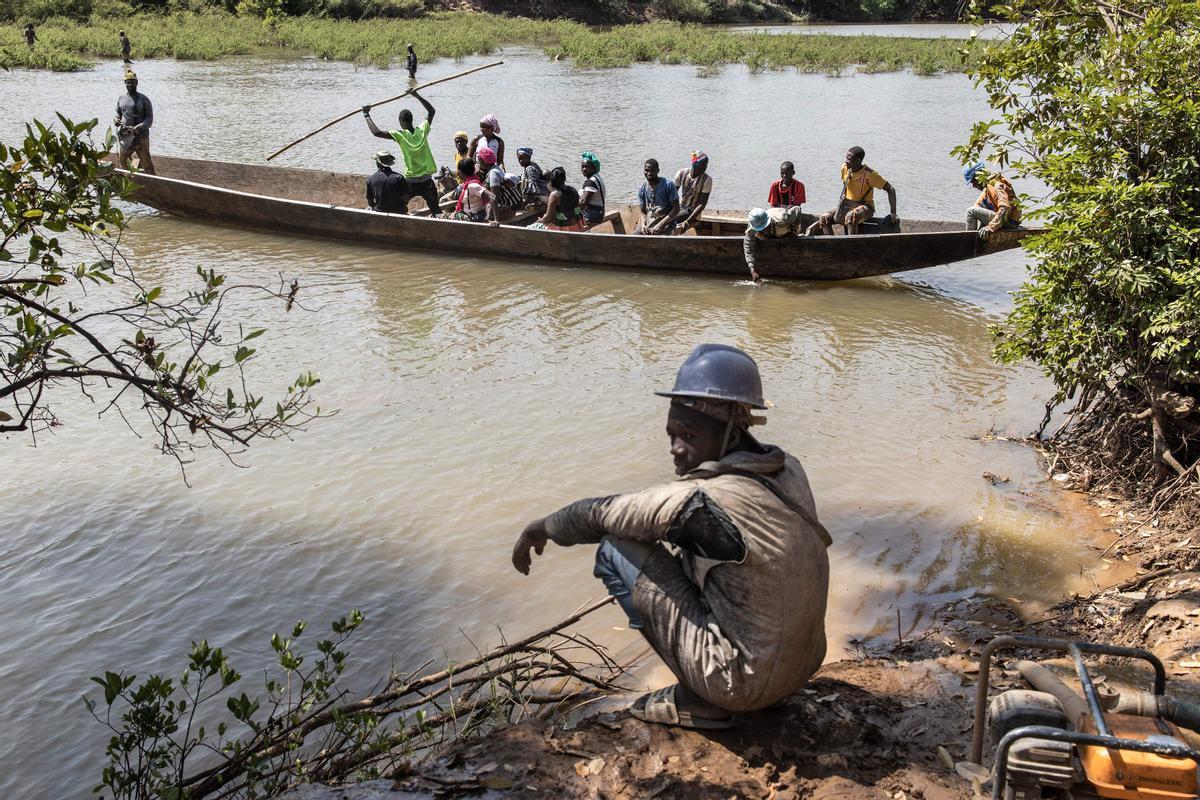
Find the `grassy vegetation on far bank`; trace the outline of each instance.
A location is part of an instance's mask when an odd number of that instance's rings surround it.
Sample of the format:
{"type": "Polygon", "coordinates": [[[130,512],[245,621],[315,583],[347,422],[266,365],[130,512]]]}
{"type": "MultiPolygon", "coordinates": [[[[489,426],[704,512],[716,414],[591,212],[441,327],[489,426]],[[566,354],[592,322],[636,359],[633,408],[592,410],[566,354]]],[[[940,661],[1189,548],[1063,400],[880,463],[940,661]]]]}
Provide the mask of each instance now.
{"type": "Polygon", "coordinates": [[[133,43],[134,59],[168,57],[192,60],[215,60],[271,47],[280,47],[339,61],[386,66],[402,58],[406,43],[412,42],[424,61],[490,53],[506,45],[540,46],[551,58],[567,58],[580,67],[618,67],[640,62],[702,65],[744,64],[753,70],[793,68],[807,72],[836,73],[853,66],[866,73],[910,69],[919,75],[963,70],[962,41],[871,36],[736,34],[704,27],[671,23],[652,23],[597,30],[569,20],[539,20],[483,14],[449,12],[413,19],[336,20],[312,17],[279,17],[270,22],[221,12],[181,13],[139,14],[121,17],[93,17],[86,25],[63,18],[51,18],[37,27],[38,44],[27,48],[17,24],[0,26],[0,66],[70,71],[86,68],[93,59],[119,57],[117,30],[125,29],[133,43]]]}

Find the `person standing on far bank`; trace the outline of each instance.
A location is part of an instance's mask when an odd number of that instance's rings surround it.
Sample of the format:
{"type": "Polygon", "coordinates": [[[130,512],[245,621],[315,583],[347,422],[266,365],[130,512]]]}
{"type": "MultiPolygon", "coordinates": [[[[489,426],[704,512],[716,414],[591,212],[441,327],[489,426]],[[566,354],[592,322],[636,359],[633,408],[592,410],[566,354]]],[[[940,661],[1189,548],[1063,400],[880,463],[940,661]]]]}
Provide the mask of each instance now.
{"type": "Polygon", "coordinates": [[[36,42],[36,34],[32,23],[28,23],[23,30],[23,35],[28,47],[33,48],[36,42]]]}
{"type": "Polygon", "coordinates": [[[418,60],[412,44],[407,45],[406,67],[410,80],[415,80],[418,64],[418,60]]]}
{"type": "Polygon", "coordinates": [[[137,155],[139,169],[144,172],[153,175],[155,171],[150,153],[149,131],[153,123],[153,110],[151,102],[147,96],[138,92],[138,78],[132,69],[126,69],[124,76],[126,92],[118,98],[114,123],[118,128],[119,162],[122,169],[129,169],[132,156],[137,155]]]}
{"type": "Polygon", "coordinates": [[[124,30],[120,30],[119,35],[123,63],[127,64],[131,63],[130,55],[131,53],[131,44],[124,30]]]}
{"type": "Polygon", "coordinates": [[[405,163],[405,174],[411,195],[423,198],[432,217],[440,213],[439,197],[433,178],[438,169],[428,141],[429,132],[435,113],[434,107],[414,90],[410,93],[426,108],[427,119],[414,128],[412,111],[403,108],[398,115],[400,129],[384,132],[377,127],[370,116],[371,105],[363,105],[362,110],[368,127],[373,135],[380,138],[393,140],[401,149],[405,163]]]}

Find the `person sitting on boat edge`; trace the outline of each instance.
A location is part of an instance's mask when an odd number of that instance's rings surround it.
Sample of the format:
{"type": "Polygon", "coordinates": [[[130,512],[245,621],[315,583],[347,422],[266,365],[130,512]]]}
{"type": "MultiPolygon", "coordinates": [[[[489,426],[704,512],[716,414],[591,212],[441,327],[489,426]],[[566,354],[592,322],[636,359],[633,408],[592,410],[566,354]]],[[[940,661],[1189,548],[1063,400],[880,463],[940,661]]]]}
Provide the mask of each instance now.
{"type": "Polygon", "coordinates": [[[818,220],[807,231],[814,234],[818,228],[827,235],[833,235],[833,224],[842,224],[850,235],[857,234],[861,224],[875,216],[874,189],[881,189],[887,193],[890,205],[890,221],[894,224],[899,224],[896,193],[895,189],[883,176],[864,164],[865,152],[862,147],[854,146],[847,151],[841,171],[842,191],[837,208],[821,214],[818,220]]]}
{"type": "Polygon", "coordinates": [[[540,229],[570,231],[582,231],[586,229],[580,214],[578,191],[566,183],[566,171],[562,166],[551,169],[548,177],[550,190],[543,216],[528,227],[532,229],[540,229]]]}
{"type": "Polygon", "coordinates": [[[673,233],[680,206],[677,188],[672,181],[661,177],[659,165],[656,159],[650,158],[645,161],[644,166],[645,181],[638,191],[641,214],[641,219],[634,232],[647,235],[669,235],[673,233]]]}
{"type": "Polygon", "coordinates": [[[500,131],[500,124],[498,118],[490,113],[481,118],[479,125],[480,133],[470,142],[469,155],[477,160],[477,149],[481,146],[488,146],[496,155],[496,164],[502,167],[505,163],[505,144],[503,139],[498,135],[500,131]]]}
{"type": "Polygon", "coordinates": [[[414,90],[410,94],[419,101],[427,112],[427,118],[418,126],[414,127],[412,112],[407,108],[399,110],[398,119],[400,129],[384,132],[376,126],[370,115],[371,105],[363,105],[362,110],[369,129],[374,136],[395,141],[400,148],[405,162],[404,174],[411,194],[420,197],[425,201],[431,216],[437,216],[440,212],[438,192],[432,176],[438,171],[428,140],[431,124],[435,114],[435,108],[414,90]]]}
{"type": "Polygon", "coordinates": [[[149,138],[149,131],[153,123],[153,107],[148,97],[138,91],[138,79],[136,73],[128,67],[124,72],[124,82],[127,92],[118,98],[114,123],[118,133],[118,161],[122,169],[129,169],[133,155],[137,156],[139,169],[148,174],[156,174],[150,153],[149,138]]]}
{"type": "Polygon", "coordinates": [[[527,201],[544,204],[549,194],[549,188],[542,169],[536,162],[532,161],[533,149],[528,147],[519,147],[516,151],[518,163],[521,167],[520,186],[527,201]]]}
{"type": "Polygon", "coordinates": [[[760,282],[760,276],[757,270],[757,250],[759,242],[772,238],[780,238],[800,235],[802,224],[801,206],[791,206],[786,208],[752,209],[748,216],[748,225],[744,236],[743,249],[745,260],[753,281],[760,282]]]}
{"type": "Polygon", "coordinates": [[[989,173],[983,161],[964,167],[963,175],[966,182],[981,192],[974,206],[967,211],[967,230],[978,230],[979,238],[986,239],[992,234],[1004,228],[1016,227],[1020,225],[1021,215],[1014,188],[1008,180],[998,173],[993,175],[989,173]]]}
{"type": "Polygon", "coordinates": [[[391,169],[395,162],[395,155],[385,150],[380,150],[375,154],[374,159],[378,170],[368,178],[366,185],[366,196],[368,207],[372,210],[385,213],[407,214],[410,195],[406,178],[391,169]]]}
{"type": "Polygon", "coordinates": [[[704,152],[693,151],[691,155],[690,166],[680,169],[675,176],[674,182],[677,188],[680,199],[679,221],[674,233],[681,234],[697,225],[701,215],[705,209],[712,191],[713,179],[707,172],[709,158],[704,152]]]}
{"type": "Polygon", "coordinates": [[[680,367],[672,390],[655,393],[670,398],[666,427],[677,480],[636,492],[579,500],[525,526],[514,547],[511,562],[520,573],[529,575],[532,550],[541,555],[548,541],[560,545],[597,544],[594,572],[627,615],[630,628],[639,630],[677,678],[678,684],[641,696],[629,711],[634,717],[648,722],[708,729],[727,728],[736,723],[732,714],[766,708],[802,688],[820,666],[827,650],[824,623],[828,591],[830,536],[819,520],[809,483],[800,462],[777,446],[760,444],[749,428],[766,421],[752,412],[766,408],[758,366],[744,351],[722,344],[701,344],[680,367]]]}
{"type": "Polygon", "coordinates": [[[801,207],[806,201],[805,185],[795,178],[795,171],[793,163],[789,161],[783,161],[780,166],[780,179],[771,183],[768,195],[768,207],[777,208],[801,207]]]}
{"type": "Polygon", "coordinates": [[[463,221],[476,222],[489,221],[492,228],[499,225],[496,215],[495,200],[494,194],[482,184],[478,177],[475,161],[468,157],[458,161],[458,171],[462,184],[454,211],[443,214],[443,218],[463,221]]]}
{"type": "Polygon", "coordinates": [[[580,208],[585,224],[590,227],[603,221],[605,215],[606,187],[600,173],[600,162],[597,156],[590,150],[585,150],[581,155],[581,173],[584,178],[580,193],[580,208]]]}

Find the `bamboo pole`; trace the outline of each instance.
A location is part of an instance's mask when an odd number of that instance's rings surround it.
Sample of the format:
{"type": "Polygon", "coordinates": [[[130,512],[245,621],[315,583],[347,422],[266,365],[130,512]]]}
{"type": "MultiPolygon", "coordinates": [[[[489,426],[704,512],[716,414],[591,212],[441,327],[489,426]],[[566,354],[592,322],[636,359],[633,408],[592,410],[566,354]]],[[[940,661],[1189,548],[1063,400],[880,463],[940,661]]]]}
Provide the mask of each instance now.
{"type": "MultiPolygon", "coordinates": [[[[398,95],[371,104],[372,108],[383,105],[403,98],[416,91],[465,76],[486,69],[503,64],[503,61],[497,61],[423,84],[409,89],[398,95]]],[[[336,118],[267,156],[265,160],[269,161],[298,144],[344,120],[348,119],[361,111],[361,107],[336,118]]]]}

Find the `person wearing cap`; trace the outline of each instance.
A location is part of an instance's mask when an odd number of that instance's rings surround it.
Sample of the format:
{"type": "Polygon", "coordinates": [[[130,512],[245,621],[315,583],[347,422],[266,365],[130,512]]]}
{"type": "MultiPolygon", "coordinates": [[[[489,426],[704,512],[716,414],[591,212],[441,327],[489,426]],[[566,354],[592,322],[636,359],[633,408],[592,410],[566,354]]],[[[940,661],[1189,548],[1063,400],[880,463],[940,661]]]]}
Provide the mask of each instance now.
{"type": "Polygon", "coordinates": [[[500,122],[495,115],[490,113],[481,118],[479,125],[481,133],[473,138],[470,145],[469,154],[472,158],[477,158],[477,149],[482,146],[490,148],[496,155],[496,164],[502,167],[505,165],[505,142],[499,135],[500,131],[500,122]]]}
{"type": "Polygon", "coordinates": [[[126,64],[130,64],[131,48],[131,44],[124,30],[119,30],[119,38],[123,62],[126,64]]]}
{"type": "Polygon", "coordinates": [[[366,186],[366,198],[370,209],[378,212],[398,214],[406,214],[410,195],[406,178],[392,170],[395,160],[395,155],[385,150],[379,150],[374,157],[378,170],[368,178],[366,186]]]}
{"type": "Polygon", "coordinates": [[[690,166],[682,168],[676,173],[674,181],[680,198],[680,207],[678,218],[682,220],[676,227],[675,234],[681,234],[698,224],[701,215],[705,209],[712,191],[713,179],[707,172],[709,158],[704,152],[693,151],[691,155],[690,166]]]}
{"type": "Polygon", "coordinates": [[[452,168],[445,166],[440,167],[435,177],[439,189],[442,193],[441,201],[456,200],[461,186],[461,176],[458,169],[459,164],[463,159],[468,157],[468,149],[469,135],[464,131],[459,131],[454,134],[453,141],[455,149],[452,168]]]}
{"type": "Polygon", "coordinates": [[[863,148],[855,146],[848,149],[841,171],[842,191],[837,208],[821,214],[819,218],[809,229],[809,233],[815,233],[818,228],[827,235],[833,235],[833,224],[843,224],[848,235],[857,234],[860,225],[875,215],[874,189],[884,190],[889,198],[890,210],[889,220],[893,224],[899,224],[897,200],[895,188],[883,176],[864,164],[865,154],[863,148]]]}
{"type": "Polygon", "coordinates": [[[800,235],[802,224],[801,207],[797,205],[784,208],[773,207],[768,209],[756,208],[749,213],[743,245],[744,256],[753,281],[757,282],[761,279],[757,269],[757,250],[760,242],[769,239],[800,235]]]}
{"type": "Polygon", "coordinates": [[[765,421],[752,412],[766,408],[757,364],[745,352],[724,344],[703,344],[696,348],[679,369],[673,389],[656,394],[670,398],[666,427],[677,479],[641,491],[579,500],[525,526],[514,547],[511,561],[519,572],[529,574],[533,551],[540,555],[549,541],[561,546],[597,544],[594,572],[627,615],[630,627],[639,630],[674,674],[679,683],[641,696],[629,710],[634,717],[650,722],[698,728],[726,728],[734,724],[733,714],[765,708],[802,688],[822,663],[826,650],[824,623],[828,589],[830,537],[818,518],[812,493],[800,462],[776,446],[759,443],[749,429],[765,421]]]}
{"type": "Polygon", "coordinates": [[[114,123],[118,133],[118,158],[121,169],[129,169],[132,156],[137,155],[139,169],[143,172],[153,175],[155,171],[150,153],[149,131],[153,123],[153,110],[151,102],[148,97],[138,91],[138,77],[132,69],[126,68],[124,74],[125,93],[118,98],[114,123]]]}
{"type": "Polygon", "coordinates": [[[406,108],[399,111],[398,118],[400,129],[387,132],[381,131],[370,117],[371,105],[362,106],[362,111],[369,129],[374,136],[395,141],[404,156],[405,166],[404,174],[411,194],[422,198],[428,207],[430,216],[438,216],[440,212],[439,197],[433,177],[438,171],[428,140],[431,123],[435,115],[435,108],[414,89],[409,93],[420,102],[427,112],[427,119],[414,128],[412,112],[406,108]]]}
{"type": "Polygon", "coordinates": [[[600,162],[597,155],[589,150],[582,153],[580,170],[584,178],[580,192],[580,201],[579,205],[585,224],[591,226],[601,223],[605,217],[606,187],[603,179],[600,174],[600,162]]]}
{"type": "Polygon", "coordinates": [[[780,166],[780,179],[771,183],[768,195],[768,206],[774,208],[802,207],[806,199],[805,187],[803,183],[795,178],[795,169],[793,163],[789,161],[783,161],[780,166]]]}
{"type": "Polygon", "coordinates": [[[989,173],[984,163],[980,161],[965,167],[963,173],[966,183],[981,192],[974,206],[967,211],[967,230],[978,230],[978,234],[981,239],[988,239],[991,234],[1004,228],[1018,227],[1020,223],[1021,214],[1014,189],[1009,181],[998,173],[993,175],[989,173]]]}
{"type": "Polygon", "coordinates": [[[410,42],[407,46],[406,67],[410,80],[415,80],[418,64],[418,60],[414,50],[414,46],[410,42]]]}
{"type": "Polygon", "coordinates": [[[544,205],[549,195],[549,187],[544,173],[540,165],[532,160],[533,149],[528,147],[519,147],[516,151],[518,163],[522,169],[519,178],[520,186],[527,202],[536,202],[544,205]]]}

